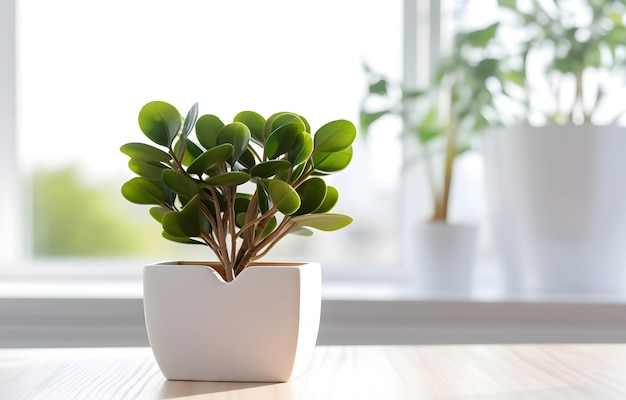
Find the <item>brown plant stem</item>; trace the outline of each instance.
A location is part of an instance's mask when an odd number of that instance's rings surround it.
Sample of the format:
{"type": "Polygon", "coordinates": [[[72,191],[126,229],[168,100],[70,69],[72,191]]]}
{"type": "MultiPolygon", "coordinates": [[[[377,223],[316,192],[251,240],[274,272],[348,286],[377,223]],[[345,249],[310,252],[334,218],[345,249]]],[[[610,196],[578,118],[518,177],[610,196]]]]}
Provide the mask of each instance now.
{"type": "Polygon", "coordinates": [[[255,250],[254,253],[257,255],[252,259],[257,259],[262,257],[266,255],[272,247],[292,230],[295,224],[289,216],[285,216],[275,230],[257,243],[253,246],[255,250]]]}
{"type": "Polygon", "coordinates": [[[457,144],[456,131],[454,127],[450,127],[447,133],[447,139],[444,170],[444,179],[440,214],[436,216],[438,221],[447,222],[452,178],[453,174],[454,162],[457,154],[457,150],[456,148],[457,144]]]}
{"type": "Polygon", "coordinates": [[[235,268],[237,244],[236,227],[236,216],[234,212],[232,212],[234,209],[234,205],[236,194],[236,187],[223,187],[222,190],[226,195],[226,199],[228,214],[225,219],[227,219],[229,234],[231,238],[231,242],[230,251],[231,249],[230,259],[233,263],[233,268],[235,268]]]}

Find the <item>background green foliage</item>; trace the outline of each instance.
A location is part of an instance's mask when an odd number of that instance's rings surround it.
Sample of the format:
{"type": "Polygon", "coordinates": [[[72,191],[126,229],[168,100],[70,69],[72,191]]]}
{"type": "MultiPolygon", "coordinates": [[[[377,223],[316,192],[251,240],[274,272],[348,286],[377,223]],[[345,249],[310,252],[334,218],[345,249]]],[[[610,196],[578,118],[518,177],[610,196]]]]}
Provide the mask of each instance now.
{"type": "Polygon", "coordinates": [[[155,234],[152,222],[143,215],[137,215],[120,197],[116,183],[108,182],[87,183],[80,179],[76,167],[66,167],[59,170],[37,170],[32,175],[32,219],[33,254],[38,257],[61,256],[87,257],[92,256],[137,256],[159,252],[159,235],[155,234]]]}

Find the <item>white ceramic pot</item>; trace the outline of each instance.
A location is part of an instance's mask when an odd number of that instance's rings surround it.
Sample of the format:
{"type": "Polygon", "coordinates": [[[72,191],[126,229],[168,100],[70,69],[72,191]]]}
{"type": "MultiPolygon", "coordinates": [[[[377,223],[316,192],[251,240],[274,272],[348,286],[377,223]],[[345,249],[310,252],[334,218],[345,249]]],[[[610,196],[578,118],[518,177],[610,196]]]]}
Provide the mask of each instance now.
{"type": "Polygon", "coordinates": [[[321,300],[321,272],[319,264],[274,264],[258,263],[244,270],[233,282],[227,283],[210,267],[199,265],[185,265],[170,262],[144,266],[144,309],[149,341],[156,360],[164,376],[171,380],[286,382],[305,372],[312,357],[318,334],[321,300]]]}
{"type": "Polygon", "coordinates": [[[436,223],[431,222],[419,225],[416,230],[416,238],[415,255],[416,263],[414,270],[417,287],[420,293],[439,294],[464,294],[471,291],[478,237],[478,226],[469,224],[458,224],[436,223]]]}
{"type": "Polygon", "coordinates": [[[490,132],[486,135],[484,149],[488,208],[491,221],[496,252],[505,275],[508,287],[515,291],[535,293],[606,293],[626,290],[626,172],[626,132],[624,128],[584,125],[504,129],[490,132]]]}

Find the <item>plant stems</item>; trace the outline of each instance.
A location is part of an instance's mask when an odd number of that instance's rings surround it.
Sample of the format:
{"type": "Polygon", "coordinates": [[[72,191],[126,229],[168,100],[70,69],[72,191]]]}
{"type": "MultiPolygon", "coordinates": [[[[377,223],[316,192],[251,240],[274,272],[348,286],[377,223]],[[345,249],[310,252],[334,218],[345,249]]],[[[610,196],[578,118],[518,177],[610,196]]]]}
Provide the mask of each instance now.
{"type": "Polygon", "coordinates": [[[446,134],[447,139],[444,170],[444,180],[442,198],[442,208],[440,217],[440,221],[447,222],[451,186],[454,164],[457,152],[457,145],[456,130],[454,126],[450,126],[446,134]]]}
{"type": "Polygon", "coordinates": [[[458,133],[457,126],[457,122],[453,116],[455,84],[453,84],[450,89],[451,92],[446,100],[449,113],[448,117],[449,121],[444,132],[445,144],[443,185],[440,194],[436,196],[435,201],[434,214],[432,220],[434,222],[440,222],[447,223],[448,217],[448,213],[451,185],[455,161],[457,153],[457,137],[458,133]]]}
{"type": "Polygon", "coordinates": [[[285,216],[279,225],[271,234],[267,236],[254,246],[256,256],[252,257],[253,260],[258,259],[263,257],[283,238],[292,230],[295,224],[289,216],[285,216]],[[262,248],[263,250],[259,252],[262,248]]]}
{"type": "Polygon", "coordinates": [[[439,191],[437,187],[433,164],[432,155],[426,148],[424,153],[427,153],[424,158],[424,164],[425,172],[432,197],[434,210],[433,213],[432,220],[436,220],[436,218],[440,213],[440,209],[442,205],[442,202],[439,196],[439,191]]]}
{"type": "Polygon", "coordinates": [[[236,194],[236,187],[224,187],[223,192],[227,193],[226,200],[227,198],[227,206],[225,211],[229,211],[228,213],[228,217],[229,233],[231,237],[231,254],[230,258],[233,263],[233,270],[235,267],[236,255],[237,245],[236,247],[237,238],[235,230],[236,230],[236,223],[235,221],[236,217],[234,211],[233,213],[236,194]]]}

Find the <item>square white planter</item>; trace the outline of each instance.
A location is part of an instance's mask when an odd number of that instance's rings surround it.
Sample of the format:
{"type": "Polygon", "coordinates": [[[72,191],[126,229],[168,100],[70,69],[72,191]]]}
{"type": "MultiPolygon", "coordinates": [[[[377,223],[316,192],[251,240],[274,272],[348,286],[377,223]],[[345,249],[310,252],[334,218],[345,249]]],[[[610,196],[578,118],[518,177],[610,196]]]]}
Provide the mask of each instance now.
{"type": "Polygon", "coordinates": [[[156,360],[164,376],[171,380],[282,382],[289,381],[305,372],[309,365],[317,339],[321,304],[321,269],[318,263],[299,264],[295,263],[257,263],[246,269],[232,282],[226,283],[219,274],[207,266],[170,262],[144,266],[144,309],[149,341],[156,360]]]}

